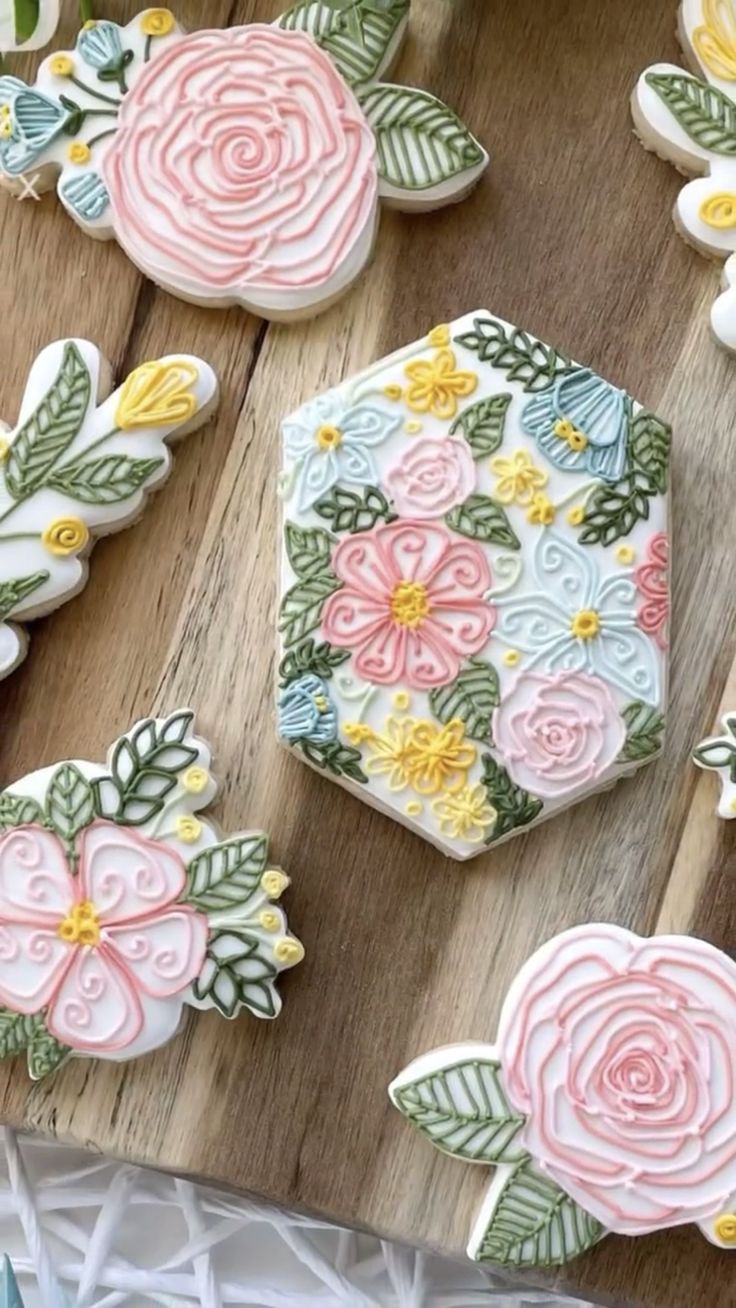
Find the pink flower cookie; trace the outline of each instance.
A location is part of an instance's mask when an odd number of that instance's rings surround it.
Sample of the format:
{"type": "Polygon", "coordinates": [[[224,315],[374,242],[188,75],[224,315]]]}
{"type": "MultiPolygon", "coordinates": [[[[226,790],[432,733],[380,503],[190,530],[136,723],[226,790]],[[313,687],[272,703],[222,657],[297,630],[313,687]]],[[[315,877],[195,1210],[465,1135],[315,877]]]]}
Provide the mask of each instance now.
{"type": "Polygon", "coordinates": [[[178,1032],[184,1005],[216,1008],[228,1018],[246,1008],[263,1017],[275,1017],[281,1006],[275,983],[279,972],[299,962],[304,949],[288,932],[285,915],[277,903],[289,879],[267,863],[267,838],[261,833],[243,833],[222,841],[211,824],[197,815],[215,796],[208,746],[191,733],[192,713],[183,710],[165,719],[141,721],[111,748],[106,768],[82,762],[64,763],[27,776],[0,794],[0,992],[5,1050],[26,1050],[30,1074],[37,1080],[73,1054],[126,1060],[160,1047],[178,1032]]]}
{"type": "Polygon", "coordinates": [[[124,27],[104,18],[84,27],[73,50],[57,52],[43,63],[33,87],[12,76],[0,76],[0,185],[23,193],[25,177],[32,173],[34,193],[55,186],[62,204],[85,231],[98,238],[116,238],[135,265],[155,282],[183,300],[214,306],[237,304],[274,320],[307,317],[330,305],[358,278],[370,257],[379,223],[381,199],[409,211],[435,208],[459,199],[475,185],[488,163],[487,154],[451,110],[429,93],[382,80],[398,53],[407,25],[410,0],[356,7],[348,25],[342,5],[323,6],[315,23],[315,6],[299,1],[272,25],[256,24],[185,33],[167,9],[147,9],[124,27]]]}
{"type": "Polygon", "coordinates": [[[496,1046],[472,1043],[437,1049],[417,1059],[391,1085],[393,1104],[446,1153],[496,1166],[496,1174],[471,1235],[469,1255],[480,1261],[559,1265],[590,1248],[609,1231],[634,1237],[694,1222],[714,1245],[734,1249],[736,1240],[736,963],[709,943],[682,936],[643,938],[613,924],[577,926],[548,941],[521,969],[504,1000],[496,1046]]]}

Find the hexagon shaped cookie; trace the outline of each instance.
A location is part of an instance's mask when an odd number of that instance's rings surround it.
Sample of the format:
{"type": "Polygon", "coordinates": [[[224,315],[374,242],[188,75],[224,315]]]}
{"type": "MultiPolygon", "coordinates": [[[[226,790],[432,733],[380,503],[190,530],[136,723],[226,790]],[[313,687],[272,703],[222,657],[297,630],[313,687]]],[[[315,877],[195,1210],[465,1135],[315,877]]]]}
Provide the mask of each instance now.
{"type": "Polygon", "coordinates": [[[558,812],[652,759],[662,748],[667,681],[669,596],[667,538],[669,427],[625,392],[522,331],[482,310],[440,327],[331,391],[310,400],[283,422],[283,548],[279,613],[278,728],[280,739],[310,764],[458,859],[467,859],[558,812]]]}

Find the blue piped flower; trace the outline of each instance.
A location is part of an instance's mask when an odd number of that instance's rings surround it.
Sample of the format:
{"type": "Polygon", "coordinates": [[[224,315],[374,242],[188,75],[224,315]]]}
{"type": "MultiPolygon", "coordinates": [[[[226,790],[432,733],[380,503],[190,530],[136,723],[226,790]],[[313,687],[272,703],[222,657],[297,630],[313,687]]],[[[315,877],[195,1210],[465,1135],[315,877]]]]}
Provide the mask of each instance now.
{"type": "Polygon", "coordinates": [[[110,203],[109,193],[101,177],[95,172],[87,172],[72,176],[62,183],[59,190],[60,197],[67,208],[86,221],[92,221],[101,217],[110,203]]]}
{"type": "Polygon", "coordinates": [[[617,482],[624,472],[630,403],[626,392],[615,388],[588,369],[578,369],[564,375],[550,388],[534,397],[523,410],[522,424],[525,431],[536,439],[540,448],[551,462],[565,471],[586,471],[609,482],[617,482]]]}
{"type": "Polygon", "coordinates": [[[118,66],[123,54],[118,24],[105,20],[101,20],[80,32],[77,41],[77,50],[88,65],[99,70],[107,70],[118,66]]]}
{"type": "Polygon", "coordinates": [[[291,684],[283,692],[279,701],[278,720],[279,734],[288,741],[307,740],[316,744],[327,744],[337,739],[337,711],[330,697],[326,682],[312,674],[307,674],[291,684]]]}
{"type": "Polygon", "coordinates": [[[0,169],[6,176],[17,177],[25,172],[64,129],[69,117],[69,111],[58,101],[28,86],[20,79],[8,75],[0,77],[0,120],[4,125],[0,138],[0,169]]]}

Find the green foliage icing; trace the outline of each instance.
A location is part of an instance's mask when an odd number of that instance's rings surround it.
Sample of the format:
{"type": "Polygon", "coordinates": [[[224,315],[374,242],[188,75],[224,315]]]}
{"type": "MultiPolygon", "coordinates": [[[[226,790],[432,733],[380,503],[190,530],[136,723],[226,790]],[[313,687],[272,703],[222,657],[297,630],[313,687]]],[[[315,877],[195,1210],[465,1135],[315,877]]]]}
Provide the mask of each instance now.
{"type": "Polygon", "coordinates": [[[501,504],[486,495],[473,494],[462,504],[451,510],[446,517],[447,524],[455,531],[462,535],[484,543],[491,543],[515,550],[520,549],[521,543],[510,523],[507,513],[501,504]]]}
{"type": "Polygon", "coordinates": [[[384,182],[400,190],[416,192],[436,187],[482,163],[484,155],[478,143],[455,113],[434,96],[424,91],[397,85],[375,83],[357,94],[364,113],[376,136],[379,175],[384,182]]]}
{"type": "Polygon", "coordinates": [[[11,1058],[25,1051],[30,1076],[34,1080],[40,1080],[60,1065],[70,1052],[69,1048],[61,1044],[47,1031],[41,1013],[30,1016],[19,1014],[7,1009],[0,1009],[0,1059],[11,1058]]]}
{"type": "Polygon", "coordinates": [[[202,1001],[208,998],[223,1016],[233,1019],[243,1005],[263,1017],[276,1017],[280,1006],[274,983],[278,970],[267,954],[271,947],[254,934],[242,930],[225,929],[211,936],[203,969],[193,986],[195,999],[202,1001]]]}
{"type": "Polygon", "coordinates": [[[665,719],[662,713],[641,701],[633,701],[623,711],[622,716],[627,729],[626,739],[619,757],[619,762],[639,762],[658,754],[662,749],[665,726],[665,719]]]}
{"type": "Polygon", "coordinates": [[[667,107],[686,134],[702,148],[721,155],[736,156],[736,104],[724,92],[702,80],[684,73],[652,73],[647,74],[646,80],[667,107]]]}
{"type": "Polygon", "coordinates": [[[375,487],[368,487],[362,495],[336,487],[331,493],[318,501],[315,506],[316,512],[332,524],[334,531],[353,533],[370,529],[380,521],[389,522],[396,520],[396,516],[382,491],[375,487]]]}
{"type": "Polygon", "coordinates": [[[279,668],[280,684],[284,687],[305,675],[311,673],[323,679],[330,679],[335,668],[341,665],[350,658],[350,651],[333,647],[327,642],[317,643],[310,637],[286,653],[281,661],[279,668]]]}
{"type": "Polygon", "coordinates": [[[543,811],[543,801],[533,797],[524,789],[514,784],[506,769],[496,761],[489,753],[482,758],[483,768],[482,782],[486,789],[489,801],[497,813],[496,821],[485,844],[491,844],[510,832],[533,822],[543,811]]]}
{"type": "Polygon", "coordinates": [[[27,1053],[27,1059],[29,1075],[33,1081],[41,1080],[61,1065],[71,1051],[69,1047],[62,1044],[53,1037],[40,1022],[28,1046],[27,1053]]]}
{"type": "Polygon", "coordinates": [[[75,841],[80,831],[92,822],[95,816],[94,794],[92,786],[74,763],[64,763],[54,772],[46,792],[45,805],[46,824],[53,828],[64,842],[69,852],[73,854],[75,841]]]}
{"type": "Polygon", "coordinates": [[[10,616],[18,604],[49,580],[50,574],[44,570],[26,576],[5,581],[0,583],[0,621],[10,616]]]}
{"type": "Polygon", "coordinates": [[[512,394],[497,394],[481,400],[464,409],[453,422],[450,428],[450,435],[461,433],[466,438],[475,460],[492,456],[502,444],[507,413],[512,399],[512,394]]]}
{"type": "Polygon", "coordinates": [[[491,317],[478,317],[473,320],[473,330],[455,338],[456,343],[478,354],[479,360],[505,372],[508,380],[522,382],[525,392],[538,392],[545,389],[570,368],[570,359],[518,329],[509,330],[499,321],[491,317]]]}
{"type": "Polygon", "coordinates": [[[127,499],[143,486],[166,462],[162,459],[137,459],[120,454],[111,454],[86,461],[82,458],[62,466],[50,474],[46,485],[86,504],[113,504],[127,499]]]}
{"type": "Polygon", "coordinates": [[[551,1180],[539,1173],[530,1159],[516,1165],[501,1192],[489,1226],[475,1256],[478,1261],[511,1264],[518,1267],[560,1266],[592,1247],[607,1233],[600,1223],[585,1211],[551,1180]]]}
{"type": "Polygon", "coordinates": [[[630,461],[634,468],[645,474],[654,491],[662,494],[666,493],[668,485],[668,474],[671,444],[671,427],[649,411],[642,411],[636,417],[630,416],[628,439],[628,449],[630,461]]]}
{"type": "Polygon", "coordinates": [[[35,799],[5,791],[0,794],[0,831],[27,824],[44,822],[44,814],[42,809],[35,799]]]}
{"type": "Polygon", "coordinates": [[[491,744],[491,715],[500,702],[499,678],[495,668],[489,662],[474,657],[451,684],[431,691],[429,698],[432,711],[444,725],[454,719],[459,719],[464,723],[466,734],[470,737],[486,744],[491,744]]]}
{"type": "Polygon", "coordinates": [[[378,76],[387,63],[400,26],[408,15],[410,0],[300,0],[279,19],[280,26],[288,30],[308,31],[329,55],[348,82],[359,83],[378,76]]]}
{"type": "Polygon", "coordinates": [[[279,628],[284,644],[287,648],[299,642],[320,625],[322,610],[326,599],[341,585],[332,570],[327,569],[320,573],[315,573],[303,580],[299,581],[287,591],[283,598],[280,609],[279,628]]]}
{"type": "Polygon", "coordinates": [[[392,1091],[394,1103],[422,1134],[441,1150],[456,1157],[486,1163],[515,1162],[527,1157],[517,1138],[525,1119],[509,1107],[503,1087],[499,1062],[489,1060],[467,1059],[427,1075],[392,1091]]]}
{"type": "Polygon", "coordinates": [[[84,421],[91,398],[91,378],[83,359],[74,342],[66,342],[57,376],[41,402],[14,437],[7,460],[4,466],[5,484],[10,495],[17,500],[25,499],[44,484],[52,467],[78,434],[84,421]]]}
{"type": "Polygon", "coordinates": [[[652,498],[666,492],[668,483],[668,470],[671,440],[671,428],[650,412],[643,411],[635,416],[630,412],[627,445],[627,465],[623,477],[614,485],[600,485],[593,493],[587,503],[579,539],[581,545],[598,544],[609,546],[620,538],[628,536],[639,521],[648,520],[652,498]]]}
{"type": "Polygon", "coordinates": [[[207,849],[193,860],[189,866],[185,899],[203,912],[224,911],[230,909],[244,910],[260,883],[267,862],[268,840],[264,834],[258,833],[236,837],[207,849]]]}
{"type": "Polygon", "coordinates": [[[723,768],[729,768],[729,780],[736,784],[736,740],[731,736],[722,736],[708,739],[699,744],[693,752],[693,758],[701,766],[709,770],[719,770],[723,768]]]}
{"type": "Polygon", "coordinates": [[[361,766],[361,755],[359,750],[338,741],[321,744],[304,739],[295,742],[310,762],[320,768],[361,784],[368,784],[368,779],[361,766]]]}
{"type": "Polygon", "coordinates": [[[192,713],[184,711],[173,715],[159,726],[152,718],[140,723],[133,732],[118,741],[113,751],[109,774],[91,782],[96,814],[123,825],[138,826],[145,824],[160,813],[166,796],[176,787],[178,776],[198,759],[198,750],[184,741],[192,721],[192,713]]]}
{"type": "Polygon", "coordinates": [[[285,543],[288,558],[292,568],[298,577],[305,579],[318,573],[330,570],[332,549],[336,539],[326,531],[319,528],[302,528],[288,521],[285,530],[285,543]]]}

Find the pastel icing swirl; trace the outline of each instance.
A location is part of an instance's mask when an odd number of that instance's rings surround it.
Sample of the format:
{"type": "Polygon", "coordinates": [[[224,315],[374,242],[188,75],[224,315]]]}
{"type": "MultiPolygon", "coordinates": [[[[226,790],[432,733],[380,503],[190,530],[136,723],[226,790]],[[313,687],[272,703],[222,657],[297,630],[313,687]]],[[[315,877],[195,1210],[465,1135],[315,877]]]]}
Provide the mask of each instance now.
{"type": "Polygon", "coordinates": [[[184,36],[152,60],[123,101],[117,133],[102,163],[117,238],[132,260],[155,281],[202,300],[241,300],[259,308],[283,310],[330,297],[356,277],[370,250],[378,213],[378,181],[374,138],[356,99],[326,54],[306,34],[254,25],[184,36]]]}

